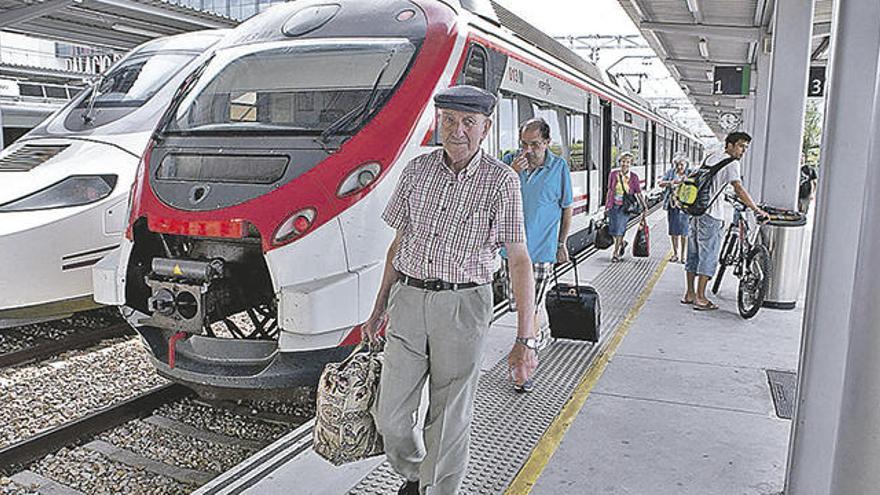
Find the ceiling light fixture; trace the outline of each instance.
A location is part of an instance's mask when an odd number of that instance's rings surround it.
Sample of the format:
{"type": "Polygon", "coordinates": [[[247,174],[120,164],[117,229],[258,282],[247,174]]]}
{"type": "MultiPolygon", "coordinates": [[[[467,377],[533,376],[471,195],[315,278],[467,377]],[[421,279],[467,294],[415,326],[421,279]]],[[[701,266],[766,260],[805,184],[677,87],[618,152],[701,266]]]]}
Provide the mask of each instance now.
{"type": "Polygon", "coordinates": [[[706,39],[702,38],[701,38],[698,44],[699,52],[701,56],[705,59],[709,58],[708,44],[706,39]]]}

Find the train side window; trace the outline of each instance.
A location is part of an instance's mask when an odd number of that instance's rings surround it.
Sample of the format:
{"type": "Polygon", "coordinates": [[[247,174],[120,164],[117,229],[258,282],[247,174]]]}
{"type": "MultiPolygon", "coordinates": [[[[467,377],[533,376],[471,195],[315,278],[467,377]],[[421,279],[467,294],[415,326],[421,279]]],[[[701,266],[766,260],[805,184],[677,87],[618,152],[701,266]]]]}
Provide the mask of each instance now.
{"type": "Polygon", "coordinates": [[[580,171],[586,169],[586,150],[587,144],[584,123],[584,115],[579,113],[568,113],[567,118],[568,134],[569,138],[570,160],[569,164],[571,171],[580,171]]]}
{"type": "Polygon", "coordinates": [[[612,129],[611,133],[612,137],[611,160],[611,168],[617,168],[618,164],[618,156],[623,151],[622,146],[623,137],[620,125],[615,122],[612,122],[612,129]]]}
{"type": "Polygon", "coordinates": [[[519,147],[519,136],[518,101],[517,99],[503,94],[498,105],[498,139],[499,159],[508,153],[515,152],[519,147]]]}
{"type": "Polygon", "coordinates": [[[562,135],[557,111],[553,108],[541,107],[536,103],[532,101],[533,114],[534,118],[543,118],[548,124],[550,128],[550,143],[548,147],[553,153],[559,156],[565,156],[565,152],[563,146],[562,135]]]}
{"type": "Polygon", "coordinates": [[[468,59],[464,69],[464,84],[479,87],[485,89],[487,86],[487,61],[488,57],[484,48],[478,45],[471,45],[469,52],[468,59]]]}
{"type": "Polygon", "coordinates": [[[602,129],[601,120],[598,115],[591,115],[590,119],[591,125],[590,133],[591,149],[589,164],[589,170],[598,170],[597,160],[601,160],[601,155],[602,151],[601,147],[602,137],[602,129]]]}
{"type": "Polygon", "coordinates": [[[18,83],[19,93],[21,96],[38,97],[45,97],[43,90],[43,86],[35,84],[18,83]]]}

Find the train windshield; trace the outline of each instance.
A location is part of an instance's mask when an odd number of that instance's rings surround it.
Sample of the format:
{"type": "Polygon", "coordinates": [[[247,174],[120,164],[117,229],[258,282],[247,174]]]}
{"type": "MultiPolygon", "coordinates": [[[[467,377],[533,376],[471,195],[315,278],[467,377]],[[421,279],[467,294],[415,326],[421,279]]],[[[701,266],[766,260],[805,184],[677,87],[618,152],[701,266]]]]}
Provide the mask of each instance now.
{"type": "Polygon", "coordinates": [[[351,135],[361,127],[381,108],[405,73],[417,49],[406,39],[350,39],[346,40],[306,40],[275,42],[241,46],[218,51],[200,79],[177,108],[177,112],[165,131],[173,133],[258,132],[273,132],[313,134],[325,137],[351,135]]]}
{"type": "Polygon", "coordinates": [[[124,60],[96,82],[75,105],[68,114],[65,120],[65,127],[73,131],[88,130],[117,120],[139,108],[167,84],[170,79],[182,68],[196,57],[198,53],[174,52],[149,52],[151,53],[135,54],[124,60]]]}
{"type": "Polygon", "coordinates": [[[80,108],[92,105],[97,108],[104,107],[116,107],[123,106],[136,107],[140,106],[152,97],[179,69],[195,58],[196,54],[178,53],[160,53],[156,54],[129,58],[97,82],[95,93],[88,96],[79,103],[80,108]]]}

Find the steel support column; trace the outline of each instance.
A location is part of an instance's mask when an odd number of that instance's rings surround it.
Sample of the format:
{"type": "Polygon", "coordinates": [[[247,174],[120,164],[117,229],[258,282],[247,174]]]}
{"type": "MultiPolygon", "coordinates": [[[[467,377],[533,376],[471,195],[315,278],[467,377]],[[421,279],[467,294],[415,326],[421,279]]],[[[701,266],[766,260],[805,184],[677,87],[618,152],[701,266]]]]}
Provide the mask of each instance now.
{"type": "Polygon", "coordinates": [[[807,86],[814,3],[801,0],[777,0],[774,18],[773,43],[771,63],[767,125],[765,163],[761,199],[773,206],[796,210],[800,159],[807,86]]]}
{"type": "Polygon", "coordinates": [[[861,233],[858,244],[857,271],[855,275],[849,330],[849,347],[846,359],[845,377],[832,482],[830,493],[851,494],[873,494],[880,486],[880,416],[876,405],[880,404],[880,333],[876,330],[880,317],[880,276],[880,259],[877,255],[880,243],[880,167],[876,167],[880,157],[880,74],[878,70],[875,88],[873,122],[868,160],[867,179],[865,183],[865,197],[861,220],[861,233]]]}
{"type": "Polygon", "coordinates": [[[747,154],[750,158],[750,164],[745,170],[745,184],[747,189],[756,201],[762,202],[762,188],[766,158],[767,136],[767,115],[769,103],[770,81],[770,55],[759,50],[756,56],[756,75],[757,81],[753,117],[753,126],[748,132],[752,135],[753,140],[747,154]]]}
{"type": "MultiPolygon", "coordinates": [[[[797,404],[788,458],[786,493],[794,495],[876,493],[876,485],[867,492],[841,492],[833,488],[835,453],[838,443],[839,423],[841,416],[849,343],[848,324],[851,311],[860,225],[859,212],[871,210],[863,209],[863,189],[853,185],[864,184],[868,167],[868,145],[878,137],[871,133],[872,117],[871,102],[875,101],[880,35],[877,25],[880,14],[880,4],[875,0],[834,1],[830,63],[820,169],[801,350],[797,404]]],[[[870,300],[876,307],[876,293],[859,295],[860,301],[870,300]]],[[[862,431],[868,441],[875,439],[876,431],[862,431]]],[[[874,464],[874,471],[880,459],[864,459],[874,464]]]]}

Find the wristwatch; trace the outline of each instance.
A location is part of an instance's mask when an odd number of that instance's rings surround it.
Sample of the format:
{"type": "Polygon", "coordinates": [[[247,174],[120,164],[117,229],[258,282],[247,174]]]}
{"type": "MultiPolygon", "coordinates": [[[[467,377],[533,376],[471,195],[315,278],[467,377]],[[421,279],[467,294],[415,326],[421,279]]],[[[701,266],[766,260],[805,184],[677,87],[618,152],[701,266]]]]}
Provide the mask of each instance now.
{"type": "Polygon", "coordinates": [[[527,348],[533,350],[537,351],[537,339],[535,338],[518,337],[515,338],[515,342],[521,344],[527,348]]]}
{"type": "Polygon", "coordinates": [[[557,247],[560,248],[564,248],[566,247],[566,243],[561,241],[557,243],[557,247]]]}

